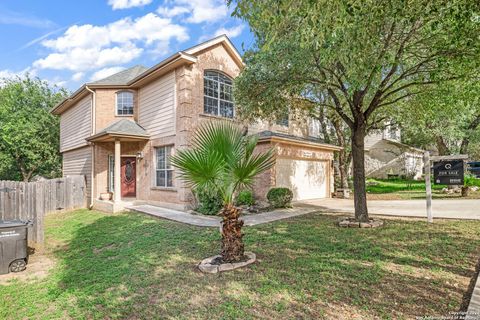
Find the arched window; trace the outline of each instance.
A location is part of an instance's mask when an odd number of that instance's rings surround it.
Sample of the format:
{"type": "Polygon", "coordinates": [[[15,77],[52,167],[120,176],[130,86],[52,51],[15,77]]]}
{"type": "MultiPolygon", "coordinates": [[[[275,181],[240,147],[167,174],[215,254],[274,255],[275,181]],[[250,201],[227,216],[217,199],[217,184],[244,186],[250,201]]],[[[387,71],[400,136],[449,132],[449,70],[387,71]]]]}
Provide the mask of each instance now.
{"type": "Polygon", "coordinates": [[[233,80],[221,73],[214,71],[205,71],[204,78],[204,111],[206,114],[210,114],[230,118],[234,117],[233,93],[232,95],[233,80]]]}
{"type": "Polygon", "coordinates": [[[116,94],[116,114],[120,116],[125,115],[132,115],[134,114],[134,110],[133,93],[129,91],[121,91],[116,94]]]}

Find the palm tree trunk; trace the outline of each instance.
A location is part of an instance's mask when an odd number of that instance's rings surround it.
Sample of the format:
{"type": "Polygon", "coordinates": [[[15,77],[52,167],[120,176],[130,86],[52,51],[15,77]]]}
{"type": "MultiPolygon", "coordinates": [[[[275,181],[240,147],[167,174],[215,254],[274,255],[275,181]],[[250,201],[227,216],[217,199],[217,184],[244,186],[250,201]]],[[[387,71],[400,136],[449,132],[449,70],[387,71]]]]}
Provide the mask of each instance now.
{"type": "Polygon", "coordinates": [[[223,262],[237,262],[242,260],[244,256],[244,246],[242,238],[243,236],[241,229],[243,225],[243,221],[238,219],[240,214],[240,210],[231,204],[226,204],[223,208],[221,212],[221,216],[223,217],[222,226],[222,249],[221,254],[223,262]]]}

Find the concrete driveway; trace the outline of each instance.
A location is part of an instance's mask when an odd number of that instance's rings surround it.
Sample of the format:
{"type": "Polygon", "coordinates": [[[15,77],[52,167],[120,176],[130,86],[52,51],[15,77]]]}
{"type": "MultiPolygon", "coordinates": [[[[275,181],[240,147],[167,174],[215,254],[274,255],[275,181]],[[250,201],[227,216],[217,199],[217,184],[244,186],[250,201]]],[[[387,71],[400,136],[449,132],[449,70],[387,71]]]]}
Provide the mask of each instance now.
{"type": "MultiPolygon", "coordinates": [[[[466,199],[464,200],[450,199],[444,200],[433,200],[432,204],[433,218],[469,219],[480,220],[480,199],[466,199]]],[[[379,215],[413,217],[422,217],[426,218],[426,200],[369,200],[368,205],[369,213],[379,215]]],[[[302,201],[301,203],[317,206],[323,211],[353,213],[353,200],[347,199],[323,199],[302,201]]]]}

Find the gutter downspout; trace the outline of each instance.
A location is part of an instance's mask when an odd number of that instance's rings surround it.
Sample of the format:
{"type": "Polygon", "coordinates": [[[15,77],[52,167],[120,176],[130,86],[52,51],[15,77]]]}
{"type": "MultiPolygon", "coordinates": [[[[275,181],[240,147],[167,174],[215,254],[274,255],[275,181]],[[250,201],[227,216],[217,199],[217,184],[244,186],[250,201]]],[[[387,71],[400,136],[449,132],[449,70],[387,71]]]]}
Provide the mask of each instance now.
{"type": "MultiPolygon", "coordinates": [[[[94,172],[95,166],[94,168],[95,160],[95,146],[93,142],[92,144],[92,151],[91,172],[91,188],[90,192],[91,200],[89,207],[89,209],[93,209],[94,191],[94,172]]],[[[91,102],[92,108],[91,122],[92,124],[92,133],[90,134],[94,135],[96,131],[96,123],[95,125],[96,117],[95,118],[96,110],[96,93],[93,89],[92,91],[88,86],[85,86],[86,90],[87,90],[92,93],[93,97],[92,98],[92,104],[91,102]]]]}

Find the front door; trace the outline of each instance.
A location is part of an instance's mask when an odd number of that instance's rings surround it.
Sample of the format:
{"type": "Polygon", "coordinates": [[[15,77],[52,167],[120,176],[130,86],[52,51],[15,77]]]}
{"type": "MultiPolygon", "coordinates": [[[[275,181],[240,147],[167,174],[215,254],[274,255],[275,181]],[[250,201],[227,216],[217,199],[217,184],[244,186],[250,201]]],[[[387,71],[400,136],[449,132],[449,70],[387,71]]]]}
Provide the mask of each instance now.
{"type": "Polygon", "coordinates": [[[121,157],[121,197],[136,197],[136,157],[121,157]]]}

